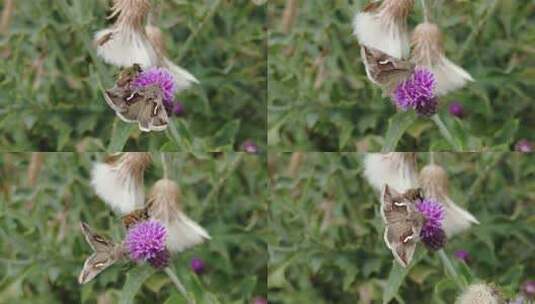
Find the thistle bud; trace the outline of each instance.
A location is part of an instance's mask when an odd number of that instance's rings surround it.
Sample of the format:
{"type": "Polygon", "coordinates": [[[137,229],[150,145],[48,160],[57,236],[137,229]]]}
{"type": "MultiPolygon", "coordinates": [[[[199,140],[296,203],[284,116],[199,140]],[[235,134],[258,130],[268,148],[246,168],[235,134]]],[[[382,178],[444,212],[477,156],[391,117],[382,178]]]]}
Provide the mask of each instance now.
{"type": "Polygon", "coordinates": [[[478,283],[469,286],[461,295],[457,300],[455,304],[500,304],[504,303],[497,289],[482,283],[478,283]]]}

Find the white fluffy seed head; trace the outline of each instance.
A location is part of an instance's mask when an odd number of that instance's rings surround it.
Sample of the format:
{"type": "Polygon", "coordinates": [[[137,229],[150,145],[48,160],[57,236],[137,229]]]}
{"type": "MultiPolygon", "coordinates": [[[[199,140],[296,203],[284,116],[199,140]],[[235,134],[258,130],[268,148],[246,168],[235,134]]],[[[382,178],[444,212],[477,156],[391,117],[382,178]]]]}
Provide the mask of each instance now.
{"type": "Polygon", "coordinates": [[[122,215],[129,213],[136,209],[144,205],[144,194],[143,175],[144,171],[150,162],[150,154],[146,153],[139,153],[129,152],[127,153],[114,155],[108,158],[105,162],[94,163],[91,174],[91,183],[97,195],[115,211],[122,215]]]}
{"type": "Polygon", "coordinates": [[[420,185],[425,193],[425,197],[433,199],[439,202],[444,206],[445,216],[442,223],[442,227],[448,238],[465,231],[469,229],[472,224],[479,224],[479,221],[470,213],[466,210],[460,207],[448,197],[448,185],[449,183],[446,171],[440,166],[434,164],[430,164],[421,169],[419,177],[420,185]]]}
{"type": "Polygon", "coordinates": [[[462,88],[469,81],[474,81],[470,74],[463,69],[452,62],[445,56],[443,45],[443,37],[442,33],[437,25],[429,22],[425,22],[418,25],[414,30],[411,37],[412,51],[411,56],[411,60],[415,65],[429,69],[434,74],[436,81],[435,93],[439,96],[445,95],[450,92],[462,88]]]}
{"type": "Polygon", "coordinates": [[[170,60],[166,56],[166,49],[165,42],[162,31],[158,27],[151,25],[145,26],[145,31],[149,40],[155,48],[158,54],[159,58],[159,65],[164,68],[171,72],[175,80],[176,88],[177,92],[183,91],[188,88],[193,84],[199,82],[191,73],[186,70],[175,64],[170,60]]]}
{"type": "Polygon", "coordinates": [[[498,291],[494,288],[482,283],[474,284],[469,286],[459,297],[456,302],[456,304],[500,304],[504,303],[498,291]]]}
{"type": "Polygon", "coordinates": [[[210,238],[206,230],[185,215],[182,211],[180,205],[181,194],[180,189],[176,183],[168,179],[161,179],[155,183],[150,192],[149,199],[149,203],[152,203],[151,217],[159,221],[164,224],[167,230],[167,247],[170,252],[179,252],[199,244],[210,238]]]}
{"type": "Polygon", "coordinates": [[[364,174],[370,184],[379,192],[383,190],[385,185],[387,185],[396,191],[402,193],[409,189],[418,187],[418,173],[416,165],[416,154],[414,153],[390,152],[392,153],[380,154],[367,154],[364,160],[364,174]]]}
{"type": "Polygon", "coordinates": [[[360,44],[377,49],[393,57],[400,59],[407,59],[410,53],[409,38],[406,19],[414,4],[414,0],[386,0],[379,4],[374,2],[369,5],[362,11],[357,13],[354,18],[353,24],[354,34],[358,39],[360,44]]]}
{"type": "Polygon", "coordinates": [[[143,31],[140,31],[128,25],[119,25],[99,31],[95,35],[95,42],[97,53],[106,62],[121,67],[130,67],[135,64],[139,64],[144,69],[151,67],[156,66],[159,62],[157,53],[143,31]]]}

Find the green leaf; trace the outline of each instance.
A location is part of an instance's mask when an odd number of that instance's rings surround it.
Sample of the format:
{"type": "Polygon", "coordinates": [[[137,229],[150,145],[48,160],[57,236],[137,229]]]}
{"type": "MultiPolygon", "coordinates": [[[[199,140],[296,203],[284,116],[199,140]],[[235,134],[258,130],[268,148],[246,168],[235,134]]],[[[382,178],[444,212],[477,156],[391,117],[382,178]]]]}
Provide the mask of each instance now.
{"type": "Polygon", "coordinates": [[[138,125],[126,123],[122,121],[118,118],[116,118],[113,126],[111,138],[110,142],[108,146],[108,152],[115,152],[122,151],[131,133],[134,132],[138,125]]]}
{"type": "Polygon", "coordinates": [[[391,118],[389,120],[388,128],[385,137],[385,142],[382,151],[384,152],[395,151],[398,143],[402,136],[409,127],[415,122],[417,117],[415,111],[411,111],[407,112],[398,112],[391,118]]]}
{"type": "Polygon", "coordinates": [[[147,264],[141,265],[129,270],[126,276],[126,280],[120,295],[120,299],[119,303],[123,304],[127,304],[134,303],[134,299],[137,293],[144,283],[155,271],[152,267],[147,264]]]}
{"type": "Polygon", "coordinates": [[[228,147],[232,147],[234,143],[236,135],[239,130],[240,126],[240,120],[234,120],[226,124],[214,135],[213,140],[213,146],[217,149],[228,147]]]}
{"type": "MultiPolygon", "coordinates": [[[[192,136],[188,129],[181,120],[176,120],[174,121],[170,121],[168,125],[168,134],[175,144],[175,151],[191,151],[192,141],[192,136]]],[[[169,152],[169,147],[167,147],[167,148],[169,152]]]]}
{"type": "Polygon", "coordinates": [[[424,255],[424,250],[416,248],[417,250],[410,265],[406,268],[404,268],[397,262],[393,260],[393,265],[388,277],[387,282],[385,288],[383,292],[383,304],[388,304],[391,300],[395,298],[398,293],[398,291],[412,266],[416,264],[421,260],[424,255]]]}

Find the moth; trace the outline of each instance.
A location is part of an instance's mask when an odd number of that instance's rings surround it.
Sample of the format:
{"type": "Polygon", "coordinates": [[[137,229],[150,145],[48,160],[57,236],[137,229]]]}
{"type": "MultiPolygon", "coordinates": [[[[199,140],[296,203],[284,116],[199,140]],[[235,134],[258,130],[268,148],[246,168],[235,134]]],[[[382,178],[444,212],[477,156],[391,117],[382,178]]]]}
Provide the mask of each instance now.
{"type": "Polygon", "coordinates": [[[417,210],[416,205],[423,199],[421,189],[410,189],[403,193],[398,192],[386,185],[385,186],[382,194],[381,203],[381,214],[385,224],[384,240],[388,248],[390,249],[396,260],[402,267],[407,267],[410,263],[413,257],[422,227],[425,221],[424,216],[417,210]]]}
{"type": "Polygon", "coordinates": [[[120,73],[117,82],[111,89],[105,90],[104,96],[107,103],[116,113],[119,118],[128,123],[138,123],[140,130],[145,132],[156,131],[164,131],[167,127],[169,119],[163,101],[163,93],[158,86],[150,86],[140,89],[133,87],[132,83],[142,71],[141,67],[136,64],[133,67],[125,69],[120,73]]]}
{"type": "Polygon", "coordinates": [[[374,48],[362,45],[361,48],[361,55],[363,63],[364,63],[367,76],[373,83],[383,88],[383,93],[386,95],[391,95],[399,83],[407,79],[414,72],[415,65],[408,61],[396,58],[388,55],[381,51],[374,48]]]}
{"type": "Polygon", "coordinates": [[[127,230],[131,227],[138,223],[148,220],[151,216],[151,210],[153,203],[153,201],[149,201],[145,207],[138,209],[137,209],[126,215],[122,217],[122,220],[123,224],[127,230]]]}
{"type": "Polygon", "coordinates": [[[114,242],[96,233],[85,223],[81,222],[80,226],[86,240],[93,250],[95,252],[86,259],[82,270],[78,279],[79,284],[84,284],[90,281],[94,278],[101,272],[119,260],[123,258],[125,252],[122,244],[114,242]]]}

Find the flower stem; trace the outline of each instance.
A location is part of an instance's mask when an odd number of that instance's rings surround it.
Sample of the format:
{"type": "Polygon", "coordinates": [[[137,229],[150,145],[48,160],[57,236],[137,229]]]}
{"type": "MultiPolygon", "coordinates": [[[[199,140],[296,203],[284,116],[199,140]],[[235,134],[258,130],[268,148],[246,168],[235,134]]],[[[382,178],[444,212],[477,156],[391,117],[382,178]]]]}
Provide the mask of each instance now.
{"type": "Polygon", "coordinates": [[[451,133],[446,126],[438,114],[432,115],[432,119],[435,123],[443,136],[453,148],[457,151],[462,151],[462,147],[455,141],[451,133]]]}
{"type": "Polygon", "coordinates": [[[454,281],[461,290],[465,288],[466,287],[464,283],[461,279],[461,278],[453,266],[453,265],[443,249],[439,249],[438,253],[445,268],[447,273],[454,281]]]}
{"type": "Polygon", "coordinates": [[[163,174],[165,179],[169,178],[168,177],[168,169],[166,160],[166,156],[164,152],[160,153],[162,166],[163,170],[163,174]]]}
{"type": "Polygon", "coordinates": [[[177,289],[184,297],[189,304],[194,304],[195,302],[190,298],[188,293],[187,291],[174,272],[168,267],[167,266],[164,270],[177,289]]]}
{"type": "Polygon", "coordinates": [[[426,3],[425,0],[421,0],[422,9],[423,11],[424,21],[427,22],[429,21],[429,11],[426,3]]]}

